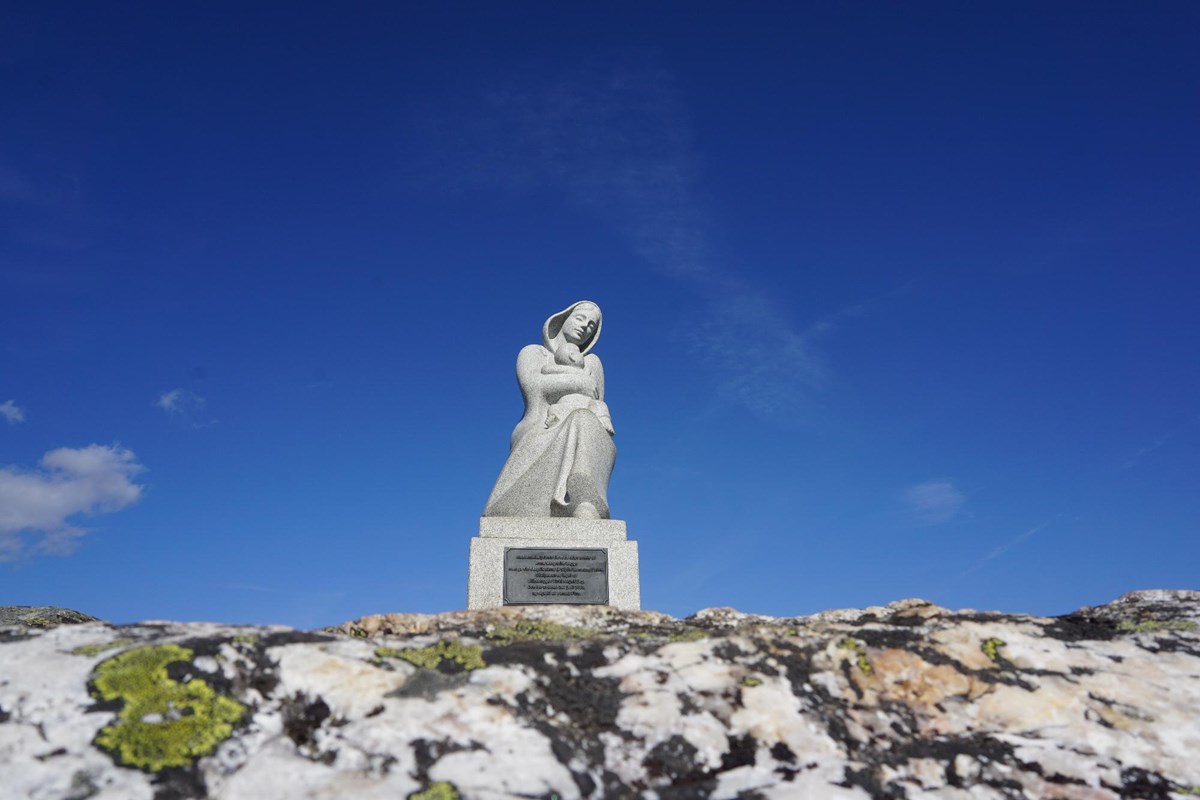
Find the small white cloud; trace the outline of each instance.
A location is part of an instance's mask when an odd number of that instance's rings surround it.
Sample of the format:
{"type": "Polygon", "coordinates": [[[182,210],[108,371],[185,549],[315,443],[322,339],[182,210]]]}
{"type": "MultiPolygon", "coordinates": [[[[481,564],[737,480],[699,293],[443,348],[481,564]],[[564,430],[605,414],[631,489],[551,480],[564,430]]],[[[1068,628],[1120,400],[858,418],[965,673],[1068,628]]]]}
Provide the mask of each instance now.
{"type": "Polygon", "coordinates": [[[9,424],[16,424],[25,421],[25,414],[23,409],[15,405],[12,399],[0,404],[0,416],[3,416],[9,424]]]}
{"type": "Polygon", "coordinates": [[[947,522],[958,514],[967,498],[948,481],[928,481],[914,486],[905,491],[904,499],[910,511],[917,521],[923,524],[937,524],[947,522]]]}
{"type": "Polygon", "coordinates": [[[19,555],[25,544],[21,534],[40,536],[36,547],[46,553],[65,554],[73,551],[77,539],[88,532],[67,522],[68,518],[80,514],[92,515],[117,511],[138,502],[144,487],[132,481],[132,477],[144,470],[131,450],[94,444],[83,448],[62,448],[46,452],[36,470],[24,470],[14,467],[0,467],[0,561],[11,560],[19,555]]]}
{"type": "Polygon", "coordinates": [[[195,428],[203,428],[216,424],[217,420],[210,417],[206,410],[206,399],[184,388],[176,388],[161,394],[154,404],[161,409],[172,419],[195,428]]]}
{"type": "Polygon", "coordinates": [[[178,388],[162,393],[155,404],[169,414],[188,414],[200,410],[204,405],[205,399],[185,389],[178,388]]]}

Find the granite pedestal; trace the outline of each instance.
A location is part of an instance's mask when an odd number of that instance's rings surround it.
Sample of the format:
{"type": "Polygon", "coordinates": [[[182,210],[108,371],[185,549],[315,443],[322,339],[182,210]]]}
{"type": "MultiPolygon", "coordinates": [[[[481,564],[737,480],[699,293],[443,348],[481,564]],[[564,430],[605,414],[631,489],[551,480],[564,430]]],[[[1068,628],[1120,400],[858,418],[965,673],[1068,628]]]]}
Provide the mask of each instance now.
{"type": "Polygon", "coordinates": [[[640,610],[640,592],[637,542],[627,540],[625,521],[545,517],[482,517],[478,536],[471,539],[468,590],[468,609],[476,609],[515,605],[551,603],[601,604],[632,610],[640,610]]]}

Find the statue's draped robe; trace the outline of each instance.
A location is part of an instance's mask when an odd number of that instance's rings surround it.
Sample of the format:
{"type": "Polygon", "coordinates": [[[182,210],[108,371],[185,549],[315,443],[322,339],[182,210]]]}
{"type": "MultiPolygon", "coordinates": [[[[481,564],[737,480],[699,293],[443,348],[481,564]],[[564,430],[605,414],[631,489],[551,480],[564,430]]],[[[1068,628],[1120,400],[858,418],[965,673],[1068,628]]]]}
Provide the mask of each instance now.
{"type": "MultiPolygon", "coordinates": [[[[513,431],[511,451],[484,510],[484,516],[508,516],[529,517],[572,516],[579,503],[591,502],[603,518],[608,518],[607,485],[615,459],[616,449],[611,437],[594,412],[584,407],[574,410],[561,420],[547,419],[549,406],[559,398],[547,398],[540,389],[541,367],[554,363],[554,356],[546,346],[528,345],[518,356],[517,370],[526,406],[525,415],[513,431]]],[[[603,400],[603,369],[597,355],[586,354],[583,368],[597,381],[596,399],[603,400]]]]}

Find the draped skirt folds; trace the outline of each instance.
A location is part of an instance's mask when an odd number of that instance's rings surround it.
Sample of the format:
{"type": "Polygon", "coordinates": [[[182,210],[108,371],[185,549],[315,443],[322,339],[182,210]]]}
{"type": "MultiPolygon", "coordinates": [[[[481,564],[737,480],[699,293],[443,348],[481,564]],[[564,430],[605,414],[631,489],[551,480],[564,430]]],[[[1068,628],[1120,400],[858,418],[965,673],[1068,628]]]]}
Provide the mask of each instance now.
{"type": "Polygon", "coordinates": [[[577,506],[585,501],[593,504],[602,518],[610,518],[606,495],[608,481],[615,461],[616,448],[609,433],[604,429],[594,413],[587,409],[577,409],[552,428],[531,430],[520,439],[512,450],[484,510],[484,516],[553,517],[572,517],[577,506]]]}

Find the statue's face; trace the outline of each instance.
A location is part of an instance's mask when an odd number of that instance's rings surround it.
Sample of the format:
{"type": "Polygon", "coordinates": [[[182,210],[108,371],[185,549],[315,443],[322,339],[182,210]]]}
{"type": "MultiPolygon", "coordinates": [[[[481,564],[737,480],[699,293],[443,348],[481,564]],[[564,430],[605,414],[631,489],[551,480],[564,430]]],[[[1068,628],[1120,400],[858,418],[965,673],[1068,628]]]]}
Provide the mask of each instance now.
{"type": "Polygon", "coordinates": [[[600,316],[599,309],[590,305],[582,305],[575,308],[563,324],[562,335],[565,340],[582,348],[586,342],[590,340],[599,326],[600,316]]]}

